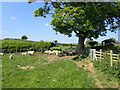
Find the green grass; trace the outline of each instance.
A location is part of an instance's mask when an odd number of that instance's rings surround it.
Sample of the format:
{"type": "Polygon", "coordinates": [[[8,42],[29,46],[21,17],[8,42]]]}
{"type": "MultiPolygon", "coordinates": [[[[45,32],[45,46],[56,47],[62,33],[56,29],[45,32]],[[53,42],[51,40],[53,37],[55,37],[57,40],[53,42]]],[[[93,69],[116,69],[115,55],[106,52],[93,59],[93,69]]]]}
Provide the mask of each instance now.
{"type": "Polygon", "coordinates": [[[104,74],[104,73],[97,69],[95,69],[97,73],[98,79],[100,80],[101,84],[104,88],[118,88],[119,84],[117,79],[113,78],[111,80],[111,76],[110,78],[109,75],[104,74]]]}
{"type": "Polygon", "coordinates": [[[48,64],[42,64],[49,61],[47,58],[49,56],[42,54],[36,53],[35,56],[31,56],[27,55],[28,56],[23,56],[19,54],[16,53],[14,57],[14,59],[10,60],[8,58],[9,54],[4,55],[3,58],[3,71],[2,69],[3,76],[2,80],[3,86],[3,88],[95,88],[97,87],[94,81],[90,75],[90,72],[81,68],[77,67],[72,61],[68,60],[62,60],[62,59],[52,63],[48,64]],[[33,69],[21,70],[18,67],[17,69],[17,65],[26,66],[26,65],[30,65],[34,67],[33,69]]]}

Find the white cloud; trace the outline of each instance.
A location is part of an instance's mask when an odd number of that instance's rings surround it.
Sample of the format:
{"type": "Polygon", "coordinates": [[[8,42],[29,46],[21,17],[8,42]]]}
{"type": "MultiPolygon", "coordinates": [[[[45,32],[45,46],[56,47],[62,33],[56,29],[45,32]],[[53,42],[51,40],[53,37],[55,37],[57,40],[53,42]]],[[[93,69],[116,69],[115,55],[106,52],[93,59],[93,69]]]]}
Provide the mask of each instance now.
{"type": "Polygon", "coordinates": [[[16,17],[12,17],[14,16],[10,17],[11,20],[16,20],[16,17]]]}
{"type": "Polygon", "coordinates": [[[47,26],[47,27],[51,25],[48,23],[46,23],[45,26],[47,26]]]}

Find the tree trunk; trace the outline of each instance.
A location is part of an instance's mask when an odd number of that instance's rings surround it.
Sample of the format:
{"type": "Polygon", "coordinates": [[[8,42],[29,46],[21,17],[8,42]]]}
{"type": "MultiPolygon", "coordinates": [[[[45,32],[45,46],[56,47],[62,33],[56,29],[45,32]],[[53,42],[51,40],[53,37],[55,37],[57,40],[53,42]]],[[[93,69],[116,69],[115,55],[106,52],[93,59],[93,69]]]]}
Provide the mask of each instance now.
{"type": "Polygon", "coordinates": [[[77,54],[80,55],[84,54],[84,45],[85,37],[79,36],[81,37],[77,37],[79,38],[78,41],[77,54]]]}

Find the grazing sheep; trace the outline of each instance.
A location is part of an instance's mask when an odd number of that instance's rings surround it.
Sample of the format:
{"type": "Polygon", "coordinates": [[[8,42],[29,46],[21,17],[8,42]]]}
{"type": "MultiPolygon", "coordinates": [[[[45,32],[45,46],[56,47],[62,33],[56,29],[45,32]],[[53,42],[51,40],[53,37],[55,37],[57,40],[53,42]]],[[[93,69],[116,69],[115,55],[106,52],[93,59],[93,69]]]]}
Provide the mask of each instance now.
{"type": "Polygon", "coordinates": [[[13,59],[13,55],[15,54],[13,54],[9,56],[9,59],[13,59]]]}
{"type": "Polygon", "coordinates": [[[59,50],[53,50],[52,53],[53,55],[57,55],[58,51],[59,50]]]}
{"type": "Polygon", "coordinates": [[[0,56],[3,56],[4,54],[5,53],[0,53],[0,56]]]}
{"type": "Polygon", "coordinates": [[[50,50],[48,51],[44,51],[45,54],[52,54],[52,51],[50,50]]]}
{"type": "Polygon", "coordinates": [[[27,55],[27,52],[23,52],[25,53],[22,53],[22,55],[27,55]]]}
{"type": "Polygon", "coordinates": [[[52,53],[56,55],[58,55],[62,53],[62,52],[57,50],[53,50],[52,53]]]}
{"type": "Polygon", "coordinates": [[[54,55],[58,55],[62,53],[62,51],[54,50],[53,51],[49,50],[50,51],[44,51],[45,54],[54,55]]]}
{"type": "Polygon", "coordinates": [[[63,50],[63,52],[65,56],[69,56],[76,55],[76,49],[66,49],[68,50],[63,50]]]}
{"type": "Polygon", "coordinates": [[[34,51],[28,51],[29,56],[30,55],[33,55],[34,53],[34,51]]]}

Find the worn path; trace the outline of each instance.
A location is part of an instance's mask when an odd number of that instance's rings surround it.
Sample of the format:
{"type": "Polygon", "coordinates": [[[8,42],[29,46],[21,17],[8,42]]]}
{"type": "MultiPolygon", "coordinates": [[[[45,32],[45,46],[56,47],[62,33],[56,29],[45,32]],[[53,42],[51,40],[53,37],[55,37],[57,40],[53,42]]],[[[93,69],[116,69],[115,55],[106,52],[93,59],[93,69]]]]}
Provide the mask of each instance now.
{"type": "Polygon", "coordinates": [[[103,78],[104,76],[104,74],[100,72],[99,71],[99,75],[96,69],[94,68],[93,64],[94,63],[90,61],[89,58],[84,59],[80,61],[76,61],[72,60],[72,59],[76,57],[77,56],[66,56],[63,58],[71,60],[75,63],[78,67],[81,67],[90,71],[92,75],[90,76],[93,76],[94,79],[96,84],[99,88],[106,88],[102,85],[105,84],[106,84],[106,83],[110,85],[108,85],[109,87],[118,88],[118,83],[116,82],[117,83],[113,83],[113,81],[108,81],[107,78],[105,83],[104,81],[106,80],[102,81],[104,80],[99,80],[99,78],[100,74],[103,78]]]}

